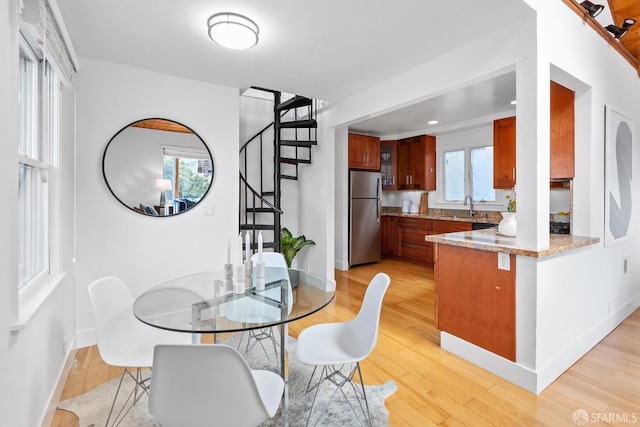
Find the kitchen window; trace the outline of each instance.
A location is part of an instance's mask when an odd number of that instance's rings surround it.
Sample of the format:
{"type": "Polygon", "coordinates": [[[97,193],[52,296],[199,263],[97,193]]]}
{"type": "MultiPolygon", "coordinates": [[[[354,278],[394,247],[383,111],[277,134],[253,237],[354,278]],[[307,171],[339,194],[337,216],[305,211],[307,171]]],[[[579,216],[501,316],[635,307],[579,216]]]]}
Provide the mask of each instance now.
{"type": "Polygon", "coordinates": [[[444,201],[449,202],[461,202],[470,194],[474,201],[492,202],[496,200],[496,193],[493,187],[493,146],[484,146],[480,147],[471,147],[443,152],[444,177],[444,201]]]}

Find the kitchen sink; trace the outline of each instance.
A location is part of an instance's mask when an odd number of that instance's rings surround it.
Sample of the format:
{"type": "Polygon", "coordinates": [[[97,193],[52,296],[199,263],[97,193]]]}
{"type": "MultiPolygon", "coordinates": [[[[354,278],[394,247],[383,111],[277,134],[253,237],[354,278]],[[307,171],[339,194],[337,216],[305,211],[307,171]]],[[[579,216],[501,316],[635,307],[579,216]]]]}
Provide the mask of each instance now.
{"type": "Polygon", "coordinates": [[[481,230],[486,229],[493,228],[497,227],[497,224],[489,223],[483,223],[473,222],[472,225],[472,230],[481,230]]]}

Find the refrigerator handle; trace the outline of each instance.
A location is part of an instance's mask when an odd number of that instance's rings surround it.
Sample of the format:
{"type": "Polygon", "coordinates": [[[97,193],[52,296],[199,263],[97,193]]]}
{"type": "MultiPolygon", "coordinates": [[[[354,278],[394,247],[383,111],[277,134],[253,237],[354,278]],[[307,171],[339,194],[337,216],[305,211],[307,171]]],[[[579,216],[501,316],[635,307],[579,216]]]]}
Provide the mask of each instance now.
{"type": "Polygon", "coordinates": [[[381,222],[381,199],[377,199],[376,204],[376,222],[379,223],[381,222]]]}
{"type": "Polygon", "coordinates": [[[376,198],[379,199],[380,199],[381,195],[381,178],[379,175],[377,179],[376,192],[376,198]]]}

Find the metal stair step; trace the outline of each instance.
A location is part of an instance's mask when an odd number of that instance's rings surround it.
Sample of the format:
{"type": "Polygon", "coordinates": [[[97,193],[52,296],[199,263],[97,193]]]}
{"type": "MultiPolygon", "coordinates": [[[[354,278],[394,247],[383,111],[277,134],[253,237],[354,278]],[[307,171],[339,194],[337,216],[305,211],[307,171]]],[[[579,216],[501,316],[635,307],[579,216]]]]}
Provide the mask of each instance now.
{"type": "Polygon", "coordinates": [[[271,196],[275,196],[275,195],[274,191],[268,191],[266,192],[261,192],[262,196],[267,196],[267,197],[271,196]]]}
{"type": "Polygon", "coordinates": [[[277,111],[281,111],[306,106],[312,105],[312,99],[305,97],[297,95],[279,104],[276,108],[277,111]]]}
{"type": "Polygon", "coordinates": [[[293,175],[289,175],[281,174],[281,178],[283,179],[292,180],[297,180],[298,178],[298,177],[293,175]]]}
{"type": "Polygon", "coordinates": [[[289,121],[280,123],[280,128],[317,128],[317,121],[314,119],[306,119],[308,120],[289,121]]]}
{"type": "Polygon", "coordinates": [[[254,230],[252,229],[259,230],[273,230],[275,225],[271,224],[240,224],[240,227],[239,225],[240,230],[254,230]]]}
{"type": "Polygon", "coordinates": [[[277,212],[272,208],[266,207],[260,207],[258,208],[246,208],[247,213],[248,212],[263,213],[273,213],[277,212]]]}
{"type": "Polygon", "coordinates": [[[286,158],[280,158],[281,162],[283,163],[295,165],[300,164],[310,164],[312,160],[308,159],[304,159],[286,158]]]}
{"type": "Polygon", "coordinates": [[[279,141],[282,146],[289,146],[306,147],[310,147],[318,144],[316,140],[285,140],[283,139],[279,141]]]}

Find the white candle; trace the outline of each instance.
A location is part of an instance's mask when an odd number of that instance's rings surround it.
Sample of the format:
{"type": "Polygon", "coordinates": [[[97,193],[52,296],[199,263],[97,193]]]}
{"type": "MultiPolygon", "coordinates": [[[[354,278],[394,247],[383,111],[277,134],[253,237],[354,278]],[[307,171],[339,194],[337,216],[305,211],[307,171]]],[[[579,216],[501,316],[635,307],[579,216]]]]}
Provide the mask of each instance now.
{"type": "Polygon", "coordinates": [[[228,233],[227,236],[227,264],[230,264],[231,262],[231,248],[230,237],[228,233]]]}
{"type": "Polygon", "coordinates": [[[258,248],[259,258],[259,262],[263,262],[263,240],[262,231],[259,231],[258,240],[258,248]]]}
{"type": "Polygon", "coordinates": [[[242,248],[243,246],[242,235],[240,232],[238,239],[238,265],[243,265],[243,259],[242,248]]]}
{"type": "Polygon", "coordinates": [[[246,257],[245,261],[249,261],[251,257],[251,247],[250,243],[251,239],[250,236],[249,231],[247,231],[245,237],[245,245],[246,257]]]}

